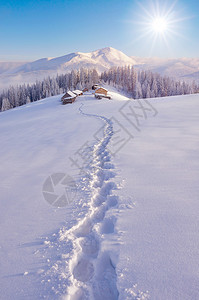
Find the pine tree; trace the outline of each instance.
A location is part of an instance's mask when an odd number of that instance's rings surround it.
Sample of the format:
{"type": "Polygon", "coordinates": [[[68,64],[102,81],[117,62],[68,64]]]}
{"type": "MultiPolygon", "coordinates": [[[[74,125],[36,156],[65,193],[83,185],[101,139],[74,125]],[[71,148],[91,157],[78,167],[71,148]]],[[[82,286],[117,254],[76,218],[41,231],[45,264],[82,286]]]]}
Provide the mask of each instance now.
{"type": "Polygon", "coordinates": [[[28,95],[26,99],[26,104],[32,103],[31,102],[30,97],[28,95]]]}
{"type": "Polygon", "coordinates": [[[92,79],[92,84],[96,84],[99,83],[99,76],[96,70],[94,68],[91,75],[92,79]]]}
{"type": "Polygon", "coordinates": [[[1,111],[5,111],[10,109],[11,107],[11,105],[8,99],[9,98],[3,98],[2,103],[1,111]]]}

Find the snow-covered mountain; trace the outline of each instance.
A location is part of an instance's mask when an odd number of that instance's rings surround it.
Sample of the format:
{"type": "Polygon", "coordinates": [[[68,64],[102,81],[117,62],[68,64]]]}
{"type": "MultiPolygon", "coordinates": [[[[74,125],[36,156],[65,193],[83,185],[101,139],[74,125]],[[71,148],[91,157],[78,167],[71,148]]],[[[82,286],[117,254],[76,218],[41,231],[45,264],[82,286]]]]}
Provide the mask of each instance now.
{"type": "Polygon", "coordinates": [[[68,71],[74,69],[78,69],[82,67],[95,68],[99,71],[103,71],[113,66],[130,65],[137,63],[133,58],[129,57],[120,51],[110,47],[105,48],[88,53],[78,52],[69,54],[64,56],[53,58],[45,58],[29,63],[23,65],[13,70],[12,74],[19,73],[25,73],[39,71],[37,72],[48,71],[52,71],[61,72],[68,71]]]}
{"type": "Polygon", "coordinates": [[[71,53],[60,57],[50,58],[44,58],[37,60],[33,62],[26,63],[17,67],[13,69],[9,69],[0,76],[0,88],[11,84],[24,83],[29,83],[34,82],[48,76],[53,76],[57,74],[61,74],[72,70],[73,69],[79,69],[83,67],[88,68],[94,68],[98,71],[101,72],[108,69],[113,66],[135,65],[136,61],[132,58],[126,55],[120,51],[115,49],[111,47],[107,47],[89,53],[85,53],[81,52],[71,53]]]}
{"type": "Polygon", "coordinates": [[[45,77],[49,76],[53,76],[67,72],[73,69],[79,69],[83,67],[88,68],[94,68],[98,71],[101,72],[108,69],[113,66],[135,65],[135,68],[151,70],[155,72],[182,80],[190,81],[195,80],[199,83],[199,58],[187,58],[171,59],[149,58],[143,58],[132,56],[133,57],[128,56],[122,52],[111,47],[108,47],[87,53],[80,52],[72,53],[60,57],[48,58],[43,58],[35,61],[22,64],[10,63],[0,63],[0,87],[1,89],[9,85],[13,85],[21,83],[31,83],[37,80],[41,80],[45,77]]]}

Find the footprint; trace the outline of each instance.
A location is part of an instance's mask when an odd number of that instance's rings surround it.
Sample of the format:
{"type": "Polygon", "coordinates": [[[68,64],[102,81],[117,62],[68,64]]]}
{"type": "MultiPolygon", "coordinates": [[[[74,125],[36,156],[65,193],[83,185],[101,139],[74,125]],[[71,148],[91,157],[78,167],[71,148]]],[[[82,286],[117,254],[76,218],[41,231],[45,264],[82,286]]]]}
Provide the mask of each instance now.
{"type": "MultiPolygon", "coordinates": [[[[82,288],[81,287],[78,291],[77,290],[73,296],[72,294],[72,299],[75,300],[83,300],[88,299],[88,292],[86,291],[82,288]]],[[[63,299],[65,299],[64,297],[63,299]]],[[[67,297],[66,299],[68,299],[67,297]]],[[[70,298],[71,300],[71,297],[70,298]]]]}
{"type": "Polygon", "coordinates": [[[93,201],[93,205],[94,207],[98,207],[98,206],[102,205],[102,202],[103,204],[106,200],[106,197],[103,196],[99,194],[98,194],[94,196],[93,201]]]}
{"type": "Polygon", "coordinates": [[[119,196],[118,198],[118,196],[111,195],[110,197],[109,195],[107,202],[109,206],[109,207],[113,207],[117,205],[118,205],[119,196]]]}
{"type": "Polygon", "coordinates": [[[102,206],[101,206],[95,211],[93,216],[94,222],[95,223],[99,222],[103,220],[106,212],[107,211],[107,207],[104,205],[102,206]]]}
{"type": "Polygon", "coordinates": [[[80,227],[75,230],[74,229],[74,234],[78,237],[83,237],[87,235],[91,232],[92,228],[92,223],[90,219],[87,219],[87,221],[86,219],[82,225],[80,225],[80,227]]]}
{"type": "Polygon", "coordinates": [[[101,233],[104,234],[109,234],[114,232],[115,226],[115,220],[112,219],[114,218],[105,218],[101,227],[101,233]]]}
{"type": "Polygon", "coordinates": [[[104,180],[106,181],[110,179],[115,177],[115,173],[111,171],[107,170],[105,170],[104,175],[104,180]]]}
{"type": "Polygon", "coordinates": [[[93,287],[93,291],[94,299],[97,300],[102,300],[100,299],[107,300],[118,300],[119,293],[118,292],[116,282],[117,275],[116,274],[115,268],[109,255],[107,252],[103,253],[99,259],[100,263],[98,266],[97,274],[96,274],[93,287]]]}
{"type": "Polygon", "coordinates": [[[112,190],[117,188],[116,184],[113,182],[108,182],[104,184],[101,189],[100,193],[102,196],[106,196],[110,195],[110,194],[112,190]]]}
{"type": "Polygon", "coordinates": [[[94,268],[92,263],[89,260],[82,258],[74,268],[73,270],[73,274],[74,278],[82,282],[86,282],[90,280],[93,276],[94,272],[94,268]]]}
{"type": "Polygon", "coordinates": [[[114,165],[112,163],[108,162],[104,162],[103,164],[103,168],[106,169],[114,169],[114,165]]]}
{"type": "Polygon", "coordinates": [[[95,256],[97,256],[99,249],[99,242],[98,242],[93,234],[89,235],[91,236],[88,236],[81,240],[80,245],[82,249],[82,252],[88,255],[95,256]]]}

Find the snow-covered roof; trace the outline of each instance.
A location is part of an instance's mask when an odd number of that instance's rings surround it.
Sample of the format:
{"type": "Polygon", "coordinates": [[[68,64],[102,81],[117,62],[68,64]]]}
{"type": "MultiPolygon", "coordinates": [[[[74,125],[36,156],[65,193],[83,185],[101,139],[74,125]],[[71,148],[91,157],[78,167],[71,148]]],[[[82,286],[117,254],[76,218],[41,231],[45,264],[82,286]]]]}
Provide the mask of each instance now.
{"type": "Polygon", "coordinates": [[[102,89],[108,92],[108,90],[103,87],[99,87],[94,91],[96,92],[100,89],[102,89]]]}
{"type": "Polygon", "coordinates": [[[73,98],[77,96],[71,91],[67,91],[67,95],[68,94],[73,98]]]}
{"type": "Polygon", "coordinates": [[[77,95],[70,91],[67,91],[61,99],[63,100],[61,101],[73,99],[77,97],[77,95]]]}
{"type": "Polygon", "coordinates": [[[82,94],[82,91],[78,90],[75,90],[72,92],[78,95],[82,94]]]}

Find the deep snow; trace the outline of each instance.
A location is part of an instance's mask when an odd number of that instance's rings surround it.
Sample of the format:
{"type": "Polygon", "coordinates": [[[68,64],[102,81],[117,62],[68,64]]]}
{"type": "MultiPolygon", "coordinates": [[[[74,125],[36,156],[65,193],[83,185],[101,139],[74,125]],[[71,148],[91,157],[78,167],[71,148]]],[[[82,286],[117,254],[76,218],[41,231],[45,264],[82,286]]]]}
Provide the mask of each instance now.
{"type": "MultiPolygon", "coordinates": [[[[199,95],[194,95],[136,101],[130,101],[125,97],[117,93],[112,93],[112,100],[97,100],[91,95],[80,96],[74,104],[62,106],[60,102],[61,96],[52,97],[8,111],[0,113],[1,142],[0,155],[1,159],[0,176],[1,187],[0,232],[0,256],[1,290],[0,299],[119,299],[131,299],[186,300],[199,298],[199,285],[198,190],[199,164],[198,149],[199,95]],[[70,175],[76,182],[74,194],[67,194],[73,201],[69,204],[61,208],[56,208],[57,198],[53,205],[44,199],[49,185],[45,185],[46,180],[56,178],[60,173],[70,175]]],[[[60,196],[63,192],[63,187],[56,186],[56,193],[60,196]]]]}

